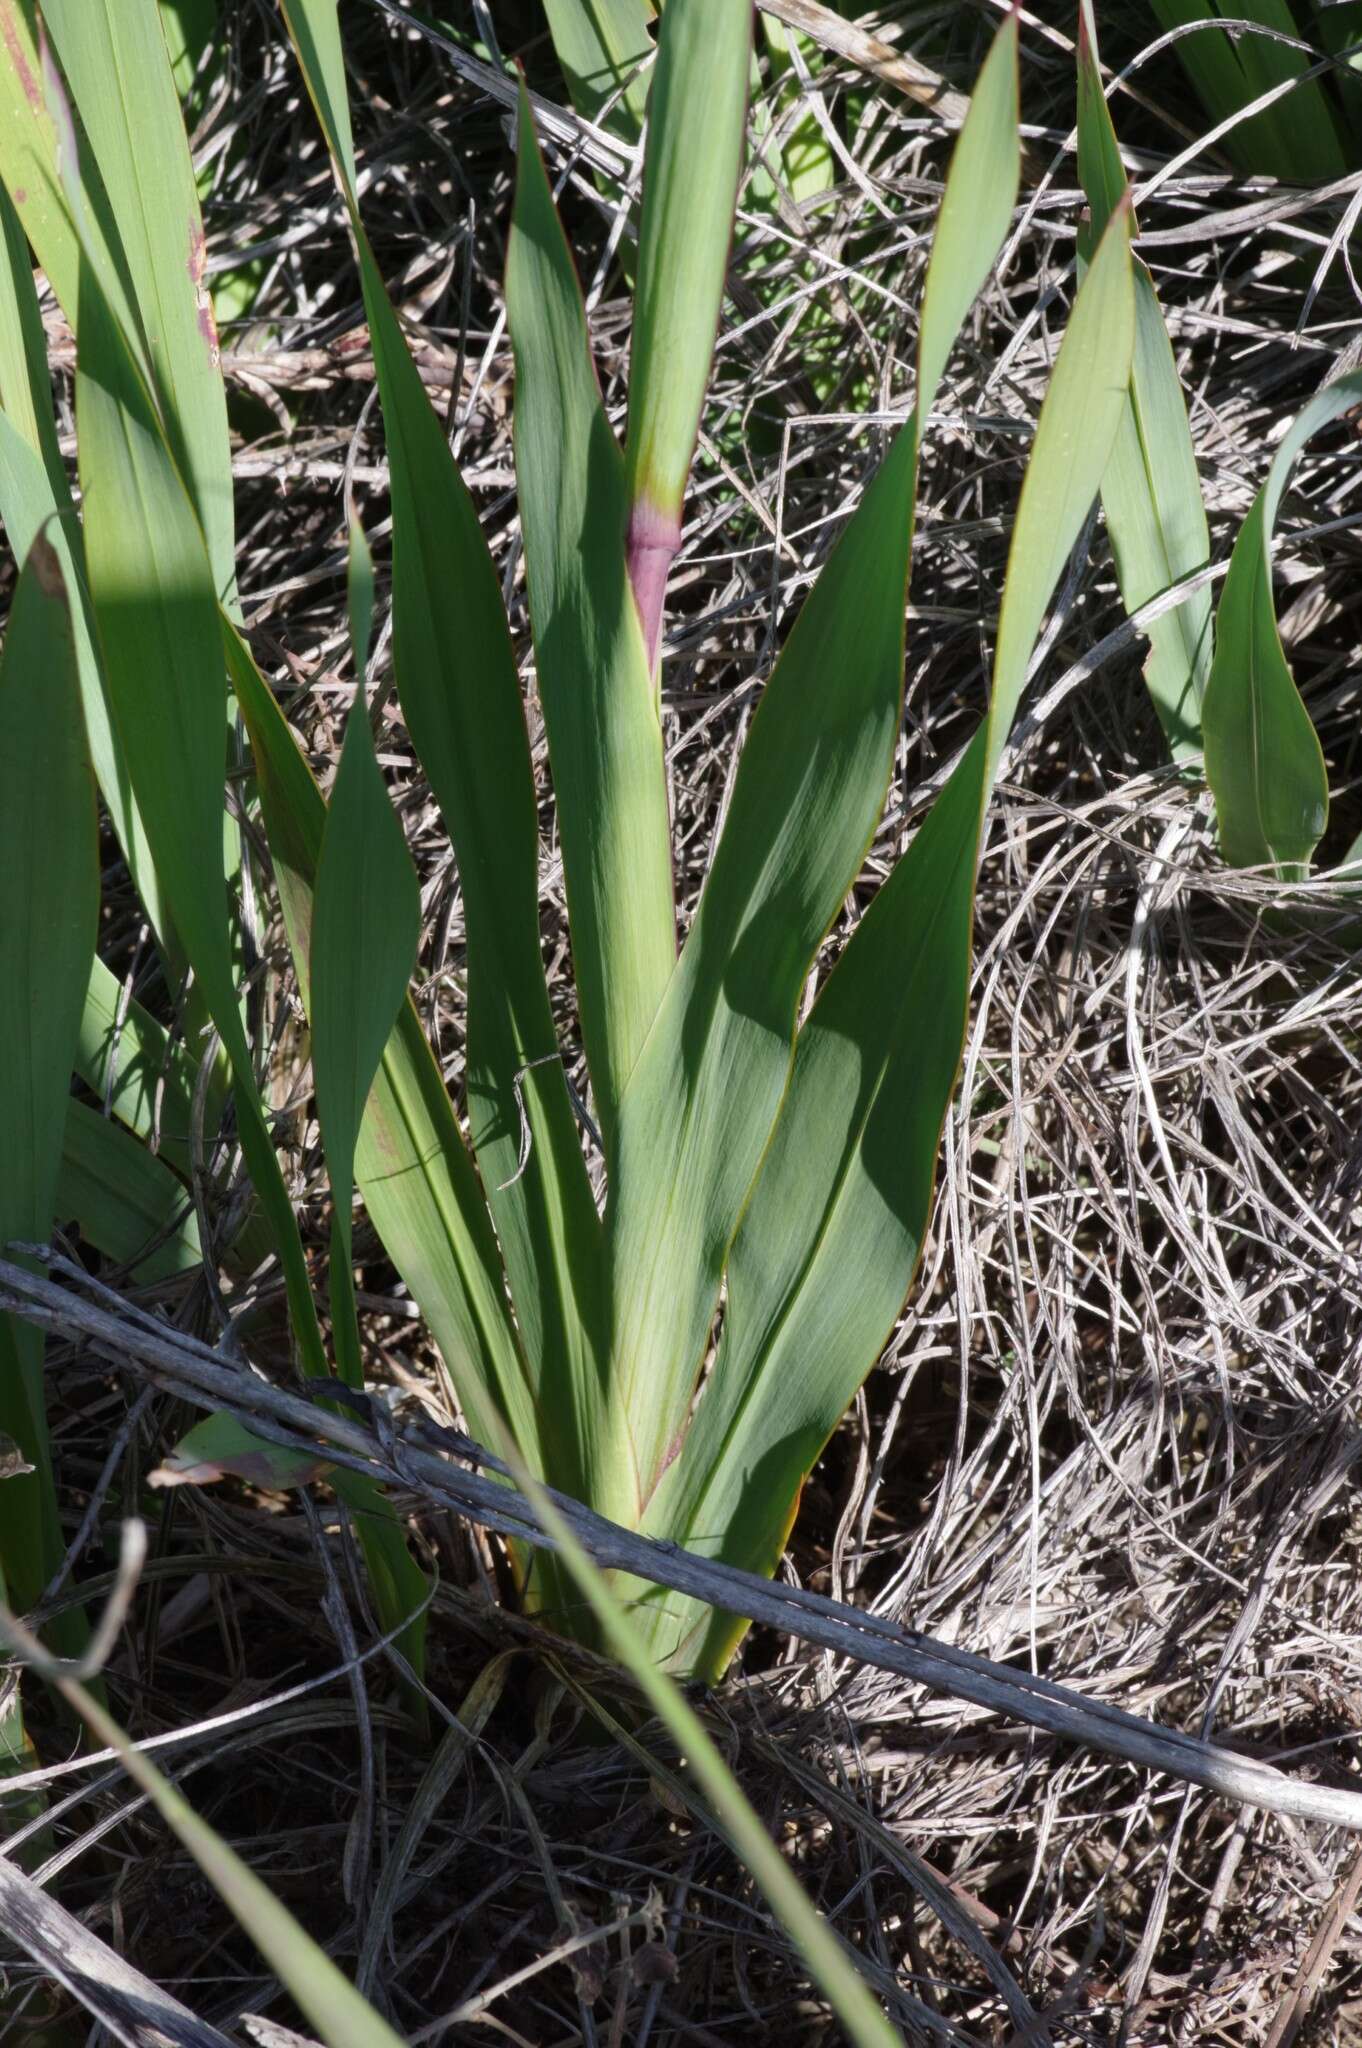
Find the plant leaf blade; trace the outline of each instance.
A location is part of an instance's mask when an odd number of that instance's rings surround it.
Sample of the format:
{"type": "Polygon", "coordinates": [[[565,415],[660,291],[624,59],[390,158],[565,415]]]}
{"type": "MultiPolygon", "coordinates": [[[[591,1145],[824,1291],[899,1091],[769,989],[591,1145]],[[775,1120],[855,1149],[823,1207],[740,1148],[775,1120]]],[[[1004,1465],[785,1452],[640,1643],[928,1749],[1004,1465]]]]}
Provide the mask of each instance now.
{"type": "Polygon", "coordinates": [[[581,295],[522,91],[515,210],[508,253],[506,295],[516,368],[514,438],[539,693],[549,740],[584,1042],[608,1158],[613,1148],[618,1103],[675,967],[675,933],[669,821],[661,732],[648,656],[627,570],[624,542],[628,513],[623,459],[605,413],[591,355],[581,295]]]}
{"type": "Polygon", "coordinates": [[[419,890],[401,827],[391,807],[374,751],[364,678],[373,601],[373,569],[358,523],[351,528],[351,611],[357,682],[318,859],[311,932],[311,1016],[314,1081],[333,1198],[331,1274],[334,1338],[341,1375],[352,1387],[364,1384],[351,1267],[351,1212],[356,1144],[365,1103],[414,970],[420,933],[419,890]]]}
{"type": "Polygon", "coordinates": [[[1303,877],[1328,820],[1328,785],[1319,740],[1295,684],[1281,644],[1272,592],[1271,540],[1280,501],[1295,460],[1310,437],[1362,400],[1362,372],[1352,371],[1325,386],[1302,410],[1276,451],[1267,478],[1238,534],[1216,614],[1216,650],[1204,707],[1206,773],[1215,801],[1222,851],[1232,866],[1262,866],[1286,879],[1303,877]]]}
{"type": "MultiPolygon", "coordinates": [[[[0,1167],[0,1244],[46,1241],[54,1216],[72,1060],[96,936],[99,894],[94,786],[82,713],[70,609],[58,556],[40,535],[29,549],[14,597],[0,667],[0,1127],[5,1135],[0,1167]]],[[[25,1608],[35,1603],[65,1554],[50,1463],[41,1331],[0,1314],[0,1429],[15,1440],[32,1469],[0,1486],[0,1564],[12,1594],[25,1608]]],[[[84,1622],[75,1612],[53,1625],[60,1647],[79,1650],[84,1622]]]]}
{"type": "MultiPolygon", "coordinates": [[[[1209,532],[1180,379],[1152,279],[1144,264],[1135,259],[1136,333],[1129,399],[1102,483],[1102,499],[1124,603],[1128,614],[1204,566],[1210,555],[1209,532]]],[[[1212,655],[1212,595],[1204,586],[1147,627],[1150,650],[1143,673],[1175,761],[1191,759],[1201,751],[1200,709],[1208,680],[1212,655]]],[[[1078,167],[1091,212],[1089,248],[1097,241],[1128,186],[1102,85],[1091,0],[1082,0],[1078,53],[1078,167]]]]}
{"type": "Polygon", "coordinates": [[[631,355],[629,422],[626,450],[629,571],[650,663],[656,666],[667,568],[680,543],[682,504],[697,435],[719,313],[742,159],[751,47],[751,9],[745,0],[691,0],[663,16],[650,99],[631,355]]]}
{"type": "Polygon", "coordinates": [[[675,977],[626,1095],[607,1220],[615,1319],[612,1365],[620,1390],[617,1442],[604,1483],[632,1481],[638,1493],[616,1498],[620,1517],[640,1515],[677,1452],[710,1333],[723,1263],[775,1120],[789,1074],[798,995],[816,949],[853,880],[882,808],[899,721],[903,673],[905,599],[912,548],[919,438],[952,341],[1006,231],[1019,178],[1016,21],[1011,19],[996,37],[951,174],[924,298],[918,401],[824,567],[783,649],[744,748],[722,837],[675,977]]]}
{"type": "MultiPolygon", "coordinates": [[[[650,1515],[650,1531],[762,1572],[773,1568],[792,1521],[802,1481],[887,1339],[912,1280],[928,1221],[940,1134],[958,1068],[968,1008],[974,879],[987,796],[1052,591],[1098,487],[1123,404],[1135,330],[1127,208],[1112,221],[1078,294],[1042,410],[1014,528],[998,636],[989,714],[926,821],[854,932],[799,1036],[788,1096],[728,1261],[728,1303],[718,1359],[682,1448],[650,1515]]],[[[724,1668],[744,1625],[671,1602],[672,1636],[655,1623],[660,1649],[711,1676],[724,1668]]]]}

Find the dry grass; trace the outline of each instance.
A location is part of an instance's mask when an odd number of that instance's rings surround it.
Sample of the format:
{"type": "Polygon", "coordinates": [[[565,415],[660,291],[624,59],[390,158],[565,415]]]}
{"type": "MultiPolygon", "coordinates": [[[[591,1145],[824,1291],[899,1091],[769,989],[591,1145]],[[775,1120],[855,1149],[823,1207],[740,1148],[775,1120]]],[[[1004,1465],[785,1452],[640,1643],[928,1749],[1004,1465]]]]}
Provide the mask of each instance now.
{"type": "MultiPolygon", "coordinates": [[[[1362,1668],[1356,1493],[1362,1089],[1356,935],[1324,887],[1273,913],[1260,886],[1219,868],[1205,796],[1166,769],[1100,529],[1066,585],[994,820],[980,887],[975,1007],[932,1243],[904,1324],[810,1485],[789,1568],[813,1587],[1338,1784],[1355,1783],[1362,1668]]],[[[1358,1856],[1348,1835],[1268,1819],[755,1632],[741,1674],[711,1706],[733,1761],[830,1916],[867,1957],[911,2042],[1285,2043],[1297,1982],[1324,1981],[1300,2041],[1362,2040],[1362,1922],[1332,1911],[1358,1856]]],[[[378,1947],[373,1987],[411,2039],[664,2044],[834,2038],[823,2008],[719,1840],[645,1767],[654,1729],[631,1750],[586,1737],[536,1638],[489,1611],[499,1564],[484,1538],[428,1520],[443,1572],[432,1682],[456,1706],[497,1646],[526,1645],[420,1841],[417,1891],[378,1947]]],[[[771,654],[879,449],[848,413],[902,410],[914,300],[944,160],[942,130],[920,110],[837,69],[821,91],[864,103],[838,188],[816,212],[744,210],[690,523],[674,586],[663,702],[688,899],[705,871],[740,740],[771,654]],[[828,319],[839,323],[822,394],[811,388],[828,319]]],[[[169,1496],[135,1631],[110,1685],[142,1736],[315,1687],[177,1749],[189,1793],[351,1967],[373,1916],[373,1888],[422,1775],[378,1679],[352,1686],[322,1599],[334,1568],[367,1634],[349,1551],[318,1517],[226,1490],[169,1496]]],[[[216,266],[255,250],[264,276],[252,320],[223,338],[235,396],[246,617],[316,766],[326,772],[352,685],[344,660],[342,483],[353,480],[382,552],[385,469],[356,287],[322,150],[264,0],[242,0],[230,15],[231,68],[198,137],[215,173],[208,218],[216,266]]],[[[1069,292],[1077,209],[1065,54],[1035,28],[1025,35],[1024,103],[1044,173],[958,356],[926,463],[903,742],[886,825],[862,878],[870,891],[978,715],[1012,504],[1069,292]]],[[[356,4],[360,142],[380,259],[429,339],[428,353],[528,651],[509,453],[510,357],[498,297],[510,168],[501,115],[427,44],[356,4]]],[[[1337,251],[1303,305],[1346,204],[1232,181],[1212,158],[1162,181],[1141,219],[1181,360],[1220,562],[1285,421],[1362,329],[1351,273],[1337,251]]],[[[101,1932],[210,2019],[289,2011],[252,1954],[114,1771],[54,1782],[64,1895],[101,1932]]],[[[1286,636],[1332,771],[1331,863],[1358,831],[1359,443],[1339,433],[1302,461],[1279,555],[1286,636]]],[[[102,1480],[110,1515],[184,1420],[172,1403],[137,1391],[70,1350],[52,1361],[67,1406],[58,1465],[74,1505],[102,1480]]],[[[461,899],[440,824],[392,703],[383,755],[424,879],[423,1009],[453,1088],[461,1068],[461,899]]],[[[613,263],[627,195],[575,167],[567,199],[609,402],[619,408],[628,311],[613,263]]],[[[362,1298],[377,1377],[431,1381],[421,1328],[372,1239],[362,1298]]],[[[1167,53],[1135,73],[1119,122],[1152,173],[1197,114],[1167,53]]],[[[301,1088],[296,1021],[262,895],[260,991],[284,1090],[301,1088]]],[[[916,8],[927,50],[958,83],[974,75],[988,10],[916,8]]],[[[566,1045],[575,1043],[548,789],[543,925],[566,1045]]],[[[106,875],[108,957],[135,977],[147,967],[131,896],[106,875]]],[[[321,1149],[301,1116],[296,1168],[323,1242],[321,1149]]],[[[211,1297],[198,1286],[162,1304],[182,1324],[213,1334],[211,1297]]]]}

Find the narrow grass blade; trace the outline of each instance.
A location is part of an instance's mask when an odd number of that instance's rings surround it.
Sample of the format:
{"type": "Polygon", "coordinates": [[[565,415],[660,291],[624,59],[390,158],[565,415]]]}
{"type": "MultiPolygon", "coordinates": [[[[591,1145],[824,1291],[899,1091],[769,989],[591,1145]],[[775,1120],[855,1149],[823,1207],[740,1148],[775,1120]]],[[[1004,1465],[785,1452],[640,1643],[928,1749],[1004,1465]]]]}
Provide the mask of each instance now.
{"type": "Polygon", "coordinates": [[[115,6],[85,0],[44,0],[43,15],[81,116],[116,222],[167,437],[202,524],[217,595],[230,602],[235,589],[233,493],[225,391],[205,267],[205,238],[195,177],[157,0],[118,0],[115,6]]]}
{"type": "Polygon", "coordinates": [[[905,594],[911,555],[919,437],[959,324],[996,254],[1010,217],[1019,175],[1016,20],[1004,24],[980,78],[975,117],[960,140],[931,261],[920,335],[918,408],[895,442],[808,597],[777,665],[743,751],[725,829],[676,975],[623,1103],[607,1221],[615,1318],[612,1366],[619,1389],[616,1447],[592,1497],[619,1520],[636,1521],[677,1450],[709,1338],[723,1262],[776,1117],[789,1072],[797,1000],[814,952],[851,884],[880,814],[899,725],[903,672],[905,594]]]}
{"type": "Polygon", "coordinates": [[[649,85],[648,64],[654,50],[650,30],[655,11],[649,0],[543,0],[553,45],[577,113],[629,145],[637,142],[642,131],[649,85]]]}
{"type": "MultiPolygon", "coordinates": [[[[1013,532],[987,720],[912,844],[856,929],[799,1036],[789,1094],[727,1265],[728,1299],[718,1358],[685,1441],[648,1520],[648,1530],[754,1571],[772,1571],[795,1514],[801,1484],[887,1339],[912,1280],[928,1220],[941,1129],[957,1073],[967,1014],[975,874],[986,799],[1050,596],[1100,481],[1124,405],[1135,330],[1127,206],[1115,214],[1079,292],[1042,409],[1013,532]]],[[[722,1671],[746,1624],[669,1601],[653,1631],[660,1650],[710,1676],[722,1671]]]]}
{"type": "Polygon", "coordinates": [[[116,1264],[128,1268],[133,1284],[142,1286],[202,1267],[202,1252],[189,1194],[175,1174],[125,1129],[82,1102],[70,1100],[67,1109],[54,1212],[58,1221],[76,1220],[84,1239],[116,1264]]]}
{"type": "MultiPolygon", "coordinates": [[[[469,1125],[516,1307],[529,1383],[528,1409],[520,1377],[513,1403],[502,1369],[503,1417],[515,1416],[516,1440],[573,1490],[583,1481],[583,1445],[598,1429],[605,1331],[600,1224],[560,1061],[539,943],[537,802],[520,686],[497,576],[473,507],[408,350],[360,222],[335,0],[287,0],[289,27],[351,211],[387,433],[393,509],[393,639],[396,676],[404,717],[451,835],[463,893],[468,969],[466,1037],[469,1125]]],[[[437,1218],[376,1212],[369,1211],[400,1268],[415,1256],[388,1228],[438,1242],[443,1233],[437,1218]]]]}
{"type": "Polygon", "coordinates": [[[672,1738],[727,1840],[763,1893],[856,2048],[901,2048],[901,2043],[852,1960],[822,1915],[816,1910],[689,1702],[658,1667],[605,1579],[540,1486],[523,1470],[517,1476],[578,1591],[593,1609],[608,1647],[628,1670],[672,1738]]]}
{"type": "Polygon", "coordinates": [[[690,0],[664,14],[650,102],[632,339],[626,471],[628,567],[650,663],[656,667],[668,566],[680,543],[682,506],[697,435],[721,302],[743,150],[751,44],[751,9],[746,0],[690,0]]]}
{"type": "Polygon", "coordinates": [[[1230,865],[1265,867],[1284,879],[1303,879],[1328,818],[1327,778],[1320,744],[1291,674],[1278,631],[1272,592],[1271,542],[1280,501],[1298,454],[1314,434],[1362,401],[1362,371],[1353,371],[1326,385],[1302,411],[1276,450],[1267,478],[1237,537],[1216,615],[1216,652],[1204,706],[1206,773],[1215,800],[1222,852],[1230,865]]]}
{"type": "Polygon", "coordinates": [[[128,1773],[202,1871],[328,2048],[402,2048],[398,2039],[262,1881],[191,1807],[88,1691],[42,1655],[38,1645],[10,1615],[0,1614],[0,1630],[20,1657],[50,1677],[99,1743],[117,1753],[128,1773]]]}
{"type": "MultiPolygon", "coordinates": [[[[45,1242],[52,1226],[74,1048],[96,936],[99,897],[95,792],[83,720],[69,605],[56,552],[39,536],[30,549],[14,595],[0,668],[0,1132],[0,1244],[45,1242]]],[[[0,1315],[0,1429],[17,1443],[33,1471],[0,1483],[0,1567],[13,1597],[26,1609],[35,1603],[65,1555],[50,1460],[40,1331],[0,1315]]],[[[52,1638],[60,1648],[78,1647],[85,1633],[82,1618],[76,1612],[53,1623],[52,1638]]]]}
{"type": "MultiPolygon", "coordinates": [[[[1209,533],[1180,379],[1152,279],[1143,263],[1135,261],[1136,333],[1129,399],[1102,484],[1102,500],[1125,607],[1129,613],[1205,565],[1210,553],[1209,533]]],[[[1210,671],[1212,648],[1212,594],[1205,586],[1147,628],[1150,646],[1144,676],[1175,761],[1185,760],[1201,752],[1200,709],[1210,671]]],[[[1078,162],[1092,222],[1082,244],[1086,257],[1127,192],[1127,182],[1102,85],[1091,0],[1081,0],[1078,51],[1078,162]]]]}
{"type": "Polygon", "coordinates": [[[668,806],[660,724],[648,657],[628,575],[624,542],[628,513],[623,459],[605,413],[591,355],[581,295],[522,91],[516,200],[508,255],[506,293],[516,370],[514,425],[517,476],[540,697],[549,740],[584,1042],[607,1153],[613,1155],[618,1105],[675,966],[675,929],[668,806]]]}

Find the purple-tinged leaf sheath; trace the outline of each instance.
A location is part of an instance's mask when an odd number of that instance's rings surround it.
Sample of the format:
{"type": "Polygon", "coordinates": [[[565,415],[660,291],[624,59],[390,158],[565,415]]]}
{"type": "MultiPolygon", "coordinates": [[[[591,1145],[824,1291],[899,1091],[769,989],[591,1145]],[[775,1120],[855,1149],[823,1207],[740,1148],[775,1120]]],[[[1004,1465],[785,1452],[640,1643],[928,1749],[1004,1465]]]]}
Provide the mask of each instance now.
{"type": "Polygon", "coordinates": [[[680,541],[682,508],[715,340],[743,154],[753,12],[746,0],[673,0],[663,15],[649,113],[639,250],[626,457],[628,505],[627,546],[629,573],[651,669],[656,665],[668,568],[680,541]]]}
{"type": "Polygon", "coordinates": [[[627,570],[641,624],[650,672],[657,670],[666,588],[671,564],[680,545],[681,523],[679,516],[662,511],[642,500],[631,506],[627,538],[627,570]]]}

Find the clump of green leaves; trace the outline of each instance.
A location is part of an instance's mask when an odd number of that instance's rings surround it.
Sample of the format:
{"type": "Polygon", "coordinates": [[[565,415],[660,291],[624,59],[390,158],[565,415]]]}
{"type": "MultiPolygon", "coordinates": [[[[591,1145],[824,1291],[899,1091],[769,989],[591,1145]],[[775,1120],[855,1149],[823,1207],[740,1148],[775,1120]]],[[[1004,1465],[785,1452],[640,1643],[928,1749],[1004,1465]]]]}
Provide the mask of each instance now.
{"type": "MultiPolygon", "coordinates": [[[[22,228],[77,331],[81,525],[67,517],[76,670],[100,783],[172,976],[185,967],[223,1053],[206,1078],[230,1099],[305,1371],[363,1377],[350,1262],[352,1185],[428,1322],[474,1432],[542,1479],[633,1527],[757,1571],[773,1570],[811,1466],[883,1347],[911,1284],[929,1218],[936,1157],[966,1027],[974,883],[989,794],[1048,604],[1127,418],[1137,316],[1128,202],[1112,190],[1054,367],[1014,525],[986,719],[932,812],[864,915],[798,1031],[805,979],[877,829],[898,739],[919,457],[952,348],[1009,228],[1020,172],[1016,14],[998,32],[952,158],[919,310],[914,403],[789,633],[745,743],[714,860],[687,932],[677,933],[657,676],[663,609],[716,328],[742,154],[753,17],[737,0],[668,0],[651,72],[627,442],[620,447],[601,402],[582,297],[525,101],[505,291],[516,363],[515,450],[538,691],[548,734],[582,1037],[604,1154],[606,1198],[598,1209],[552,1019],[539,940],[537,800],[518,669],[495,567],[380,274],[361,213],[336,0],[285,0],[285,14],[349,215],[373,346],[391,478],[393,662],[403,716],[447,828],[460,875],[467,936],[467,1122],[449,1099],[404,990],[415,952],[414,879],[374,761],[363,682],[374,590],[365,547],[352,539],[351,607],[358,690],[329,807],[318,791],[242,634],[233,584],[230,466],[193,178],[151,0],[116,10],[57,7],[56,66],[18,33],[0,59],[0,172],[14,206],[5,281],[17,343],[0,365],[0,512],[16,537],[70,504],[43,425],[50,416],[22,228]],[[334,1201],[328,1351],[242,1017],[233,939],[233,835],[222,830],[228,703],[250,737],[258,811],[313,1044],[316,1101],[334,1201]],[[123,82],[110,103],[86,109],[97,76],[123,82]],[[66,86],[86,119],[79,144],[66,86]]],[[[377,1609],[419,1674],[423,1580],[381,1495],[338,1474],[363,1539],[377,1609]]],[[[653,1659],[716,1677],[745,1626],[692,1600],[627,1586],[653,1659]]],[[[84,939],[70,954],[90,984],[76,1050],[87,1075],[109,1057],[96,1025],[108,993],[84,939]]],[[[556,1565],[522,1557],[525,1598],[567,1627],[584,1624],[556,1565]]],[[[118,1089],[113,1104],[135,1130],[147,1117],[137,1089],[118,1089]]],[[[155,1027],[134,1007],[123,1029],[152,1053],[155,1027]]],[[[183,1101],[194,1074],[162,1043],[183,1101]]]]}

